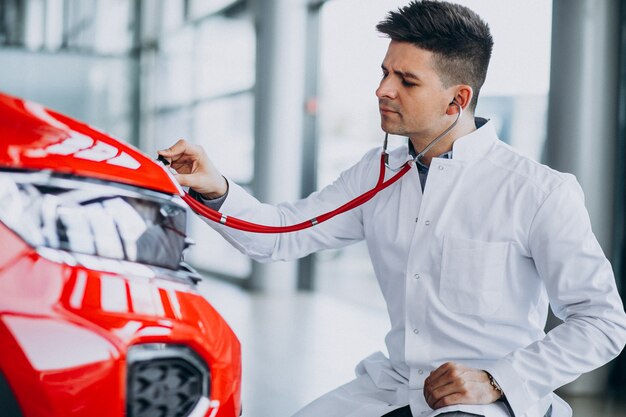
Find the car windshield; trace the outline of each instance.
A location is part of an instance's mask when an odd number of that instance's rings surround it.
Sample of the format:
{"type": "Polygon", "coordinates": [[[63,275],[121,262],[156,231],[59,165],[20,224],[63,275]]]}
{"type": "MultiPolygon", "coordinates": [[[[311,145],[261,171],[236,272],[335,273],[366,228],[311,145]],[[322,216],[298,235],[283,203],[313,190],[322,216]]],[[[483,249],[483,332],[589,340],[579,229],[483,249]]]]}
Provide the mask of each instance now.
{"type": "Polygon", "coordinates": [[[0,220],[34,247],[41,246],[71,252],[141,263],[178,270],[186,245],[186,211],[183,207],[168,199],[143,196],[140,192],[129,192],[110,185],[104,186],[78,180],[64,180],[54,185],[50,180],[40,184],[25,174],[13,175],[2,173],[0,177],[0,220]]]}

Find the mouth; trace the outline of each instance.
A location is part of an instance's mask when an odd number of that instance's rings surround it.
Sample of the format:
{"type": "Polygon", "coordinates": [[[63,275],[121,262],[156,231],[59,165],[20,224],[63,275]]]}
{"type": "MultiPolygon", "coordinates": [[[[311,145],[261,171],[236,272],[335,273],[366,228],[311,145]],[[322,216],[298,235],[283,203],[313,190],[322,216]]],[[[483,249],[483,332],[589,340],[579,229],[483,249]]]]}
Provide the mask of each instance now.
{"type": "Polygon", "coordinates": [[[398,114],[398,112],[388,108],[383,107],[379,107],[379,110],[381,114],[394,114],[392,113],[398,114]]]}

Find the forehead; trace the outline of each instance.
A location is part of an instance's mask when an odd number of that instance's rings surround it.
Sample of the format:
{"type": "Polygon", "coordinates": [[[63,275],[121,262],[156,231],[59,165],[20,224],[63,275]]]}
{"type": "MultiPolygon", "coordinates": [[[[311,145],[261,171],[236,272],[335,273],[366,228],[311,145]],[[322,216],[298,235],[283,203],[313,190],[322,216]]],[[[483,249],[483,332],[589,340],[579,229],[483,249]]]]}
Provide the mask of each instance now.
{"type": "Polygon", "coordinates": [[[420,48],[410,43],[392,40],[389,45],[387,52],[382,65],[390,71],[410,72],[422,77],[438,77],[434,67],[434,56],[433,52],[420,48]]]}

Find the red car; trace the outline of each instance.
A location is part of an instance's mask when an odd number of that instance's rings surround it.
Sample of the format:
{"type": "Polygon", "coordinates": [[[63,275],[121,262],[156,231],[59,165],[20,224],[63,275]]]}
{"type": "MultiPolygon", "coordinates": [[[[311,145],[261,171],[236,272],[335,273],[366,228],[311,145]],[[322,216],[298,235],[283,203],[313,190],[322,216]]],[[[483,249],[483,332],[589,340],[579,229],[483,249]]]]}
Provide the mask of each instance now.
{"type": "Polygon", "coordinates": [[[31,102],[0,94],[0,414],[4,417],[200,417],[231,417],[240,415],[241,354],[239,341],[227,324],[195,288],[200,276],[182,261],[190,240],[186,236],[187,210],[178,185],[164,167],[136,149],[79,122],[31,102]]]}

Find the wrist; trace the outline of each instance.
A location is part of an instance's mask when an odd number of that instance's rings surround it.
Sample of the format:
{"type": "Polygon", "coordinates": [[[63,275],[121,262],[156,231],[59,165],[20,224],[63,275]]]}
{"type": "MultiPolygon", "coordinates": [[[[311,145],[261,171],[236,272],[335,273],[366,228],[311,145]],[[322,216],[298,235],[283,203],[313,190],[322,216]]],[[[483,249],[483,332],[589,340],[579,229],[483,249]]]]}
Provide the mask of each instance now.
{"type": "Polygon", "coordinates": [[[200,192],[201,197],[207,200],[212,200],[220,198],[227,194],[229,188],[228,181],[222,175],[222,183],[219,188],[215,191],[207,192],[208,193],[200,192]]]}

